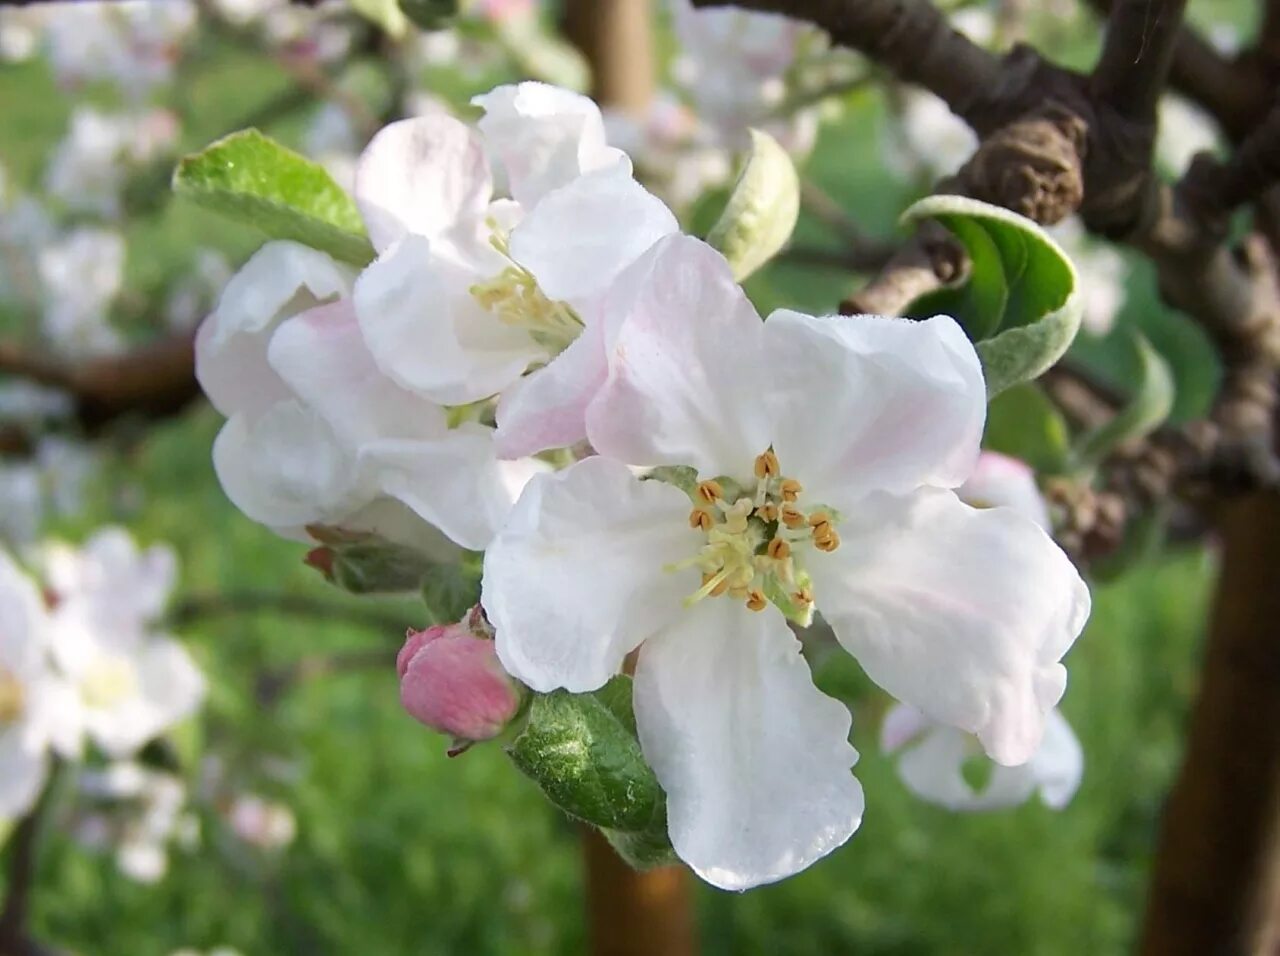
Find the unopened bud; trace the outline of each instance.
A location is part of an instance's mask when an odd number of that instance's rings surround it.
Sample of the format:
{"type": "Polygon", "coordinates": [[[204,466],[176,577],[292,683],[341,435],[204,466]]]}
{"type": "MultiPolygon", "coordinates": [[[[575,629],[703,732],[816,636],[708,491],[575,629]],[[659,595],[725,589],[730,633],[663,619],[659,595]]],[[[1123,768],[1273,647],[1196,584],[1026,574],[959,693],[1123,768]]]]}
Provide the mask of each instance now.
{"type": "Polygon", "coordinates": [[[330,547],[323,546],[312,549],[305,554],[303,563],[316,569],[331,583],[334,579],[334,569],[335,553],[330,547]]]}
{"type": "Polygon", "coordinates": [[[477,636],[465,621],[455,624],[434,626],[419,632],[410,632],[397,658],[401,701],[408,713],[424,725],[454,738],[456,747],[449,752],[460,752],[467,743],[490,739],[500,734],[521,709],[524,690],[500,665],[493,640],[483,636],[477,636]]]}

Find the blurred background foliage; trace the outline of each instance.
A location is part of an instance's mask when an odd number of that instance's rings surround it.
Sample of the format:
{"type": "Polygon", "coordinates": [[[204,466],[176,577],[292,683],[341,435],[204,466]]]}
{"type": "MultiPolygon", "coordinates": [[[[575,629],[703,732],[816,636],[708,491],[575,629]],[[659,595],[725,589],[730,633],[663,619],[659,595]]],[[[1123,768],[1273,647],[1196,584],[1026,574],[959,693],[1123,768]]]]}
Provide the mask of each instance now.
{"type": "MultiPolygon", "coordinates": [[[[210,467],[209,450],[220,419],[201,407],[133,436],[97,476],[87,511],[51,529],[77,540],[105,521],[126,523],[143,542],[170,541],[181,557],[183,599],[191,605],[179,628],[210,677],[211,693],[200,727],[181,746],[186,773],[195,775],[200,754],[216,752],[296,811],[299,837],[282,855],[266,857],[220,838],[212,817],[196,850],[174,850],[167,879],[149,888],[119,878],[109,858],[87,854],[60,832],[52,835],[40,879],[35,915],[40,936],[101,956],[151,956],[186,946],[230,945],[246,953],[578,953],[584,944],[579,834],[492,745],[449,760],[444,745],[401,712],[392,662],[406,627],[425,622],[421,605],[344,598],[301,563],[302,549],[247,521],[224,499],[210,467]],[[262,680],[299,660],[351,652],[385,656],[385,666],[308,670],[273,693],[262,680]],[[236,607],[236,594],[289,594],[336,610],[317,619],[236,607]],[[363,620],[372,605],[397,627],[363,620]]],[[[1212,548],[1166,549],[1096,589],[1093,621],[1067,660],[1072,679],[1062,708],[1085,746],[1086,772],[1080,792],[1062,813],[1034,802],[1012,812],[954,816],[908,795],[875,743],[885,701],[846,654],[829,654],[815,669],[822,688],[855,704],[854,739],[869,807],[862,828],[845,847],[786,883],[737,895],[697,886],[701,937],[707,954],[1058,954],[1126,952],[1134,937],[1158,813],[1177,764],[1214,569],[1212,548]]],[[[260,241],[247,231],[168,196],[167,163],[130,196],[124,327],[140,340],[154,333],[148,306],[192,266],[196,247],[215,247],[240,262],[260,241]]],[[[888,121],[883,93],[871,86],[848,96],[825,125],[803,174],[840,201],[874,235],[893,236],[897,214],[920,192],[887,173],[880,143],[888,121]]],[[[204,34],[173,87],[185,152],[239,127],[292,84],[278,65],[224,38],[204,34]]],[[[1138,264],[1117,332],[1078,340],[1076,358],[1118,383],[1133,371],[1125,329],[1141,329],[1170,362],[1179,385],[1176,418],[1204,409],[1217,373],[1201,332],[1157,304],[1150,274],[1138,264]]],[[[72,103],[39,59],[0,67],[0,160],[18,184],[36,189],[49,152],[66,129],[72,103]]],[[[850,288],[850,276],[783,260],[753,278],[748,289],[763,312],[779,305],[824,313],[850,288]]],[[[420,79],[454,104],[510,75],[459,76],[434,68],[420,79]]],[[[1089,63],[1097,38],[1087,21],[1053,48],[1072,62],[1089,63]]],[[[265,125],[271,135],[299,147],[307,105],[265,125]]],[[[1237,18],[1240,3],[1198,2],[1191,13],[1214,23],[1237,18]]],[[[821,224],[802,216],[796,243],[829,237],[821,224]]],[[[110,102],[108,89],[77,91],[76,102],[110,102]]],[[[710,196],[690,217],[715,217],[717,200],[710,196]]]]}

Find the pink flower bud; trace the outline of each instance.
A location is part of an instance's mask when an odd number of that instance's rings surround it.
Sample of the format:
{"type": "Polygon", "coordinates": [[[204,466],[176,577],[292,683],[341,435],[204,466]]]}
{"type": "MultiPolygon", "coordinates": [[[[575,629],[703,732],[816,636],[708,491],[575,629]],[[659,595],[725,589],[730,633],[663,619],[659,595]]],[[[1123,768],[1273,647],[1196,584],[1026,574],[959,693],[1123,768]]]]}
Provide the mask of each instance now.
{"type": "Polygon", "coordinates": [[[434,626],[419,632],[410,632],[397,660],[402,704],[411,716],[430,728],[453,737],[459,742],[481,741],[497,736],[519,711],[523,695],[522,688],[502,669],[492,640],[474,635],[465,623],[434,626]]]}

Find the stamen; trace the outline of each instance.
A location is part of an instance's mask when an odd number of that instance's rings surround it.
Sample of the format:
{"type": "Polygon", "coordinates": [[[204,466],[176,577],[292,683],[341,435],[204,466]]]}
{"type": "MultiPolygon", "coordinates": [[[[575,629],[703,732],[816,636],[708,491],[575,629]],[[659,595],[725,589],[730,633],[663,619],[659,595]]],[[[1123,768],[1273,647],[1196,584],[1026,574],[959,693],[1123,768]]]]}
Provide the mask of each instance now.
{"type": "Polygon", "coordinates": [[[836,531],[832,528],[827,535],[820,538],[815,538],[815,547],[824,552],[831,552],[837,549],[840,544],[840,537],[836,531]]]}
{"type": "Polygon", "coordinates": [[[791,594],[792,599],[797,603],[805,605],[812,604],[814,599],[811,589],[807,586],[803,586],[791,594]]]}
{"type": "Polygon", "coordinates": [[[689,517],[689,527],[709,532],[714,522],[710,513],[700,508],[693,508],[689,517]]]}
{"type": "Polygon", "coordinates": [[[789,478],[782,481],[780,487],[780,494],[784,502],[794,502],[798,497],[803,487],[797,480],[789,478]]]}
{"type": "Polygon", "coordinates": [[[779,511],[780,519],[785,526],[792,529],[803,527],[807,520],[805,514],[797,507],[791,503],[784,503],[779,511]]]}
{"type": "Polygon", "coordinates": [[[787,541],[780,538],[775,538],[770,541],[766,551],[768,556],[776,561],[786,560],[791,554],[791,548],[787,541]]]}
{"type": "Polygon", "coordinates": [[[763,592],[759,589],[753,589],[749,591],[746,601],[746,605],[749,610],[756,612],[762,611],[767,605],[767,601],[763,592]]]}
{"type": "Polygon", "coordinates": [[[699,483],[696,489],[697,494],[699,498],[708,503],[713,503],[724,498],[724,490],[722,485],[717,481],[713,479],[709,479],[699,483]]]}
{"type": "Polygon", "coordinates": [[[764,479],[776,477],[780,474],[780,463],[773,450],[769,449],[756,458],[754,464],[754,473],[757,479],[764,479]]]}
{"type": "Polygon", "coordinates": [[[756,514],[760,519],[766,523],[771,523],[778,520],[779,511],[777,506],[771,502],[757,507],[756,514]]]}

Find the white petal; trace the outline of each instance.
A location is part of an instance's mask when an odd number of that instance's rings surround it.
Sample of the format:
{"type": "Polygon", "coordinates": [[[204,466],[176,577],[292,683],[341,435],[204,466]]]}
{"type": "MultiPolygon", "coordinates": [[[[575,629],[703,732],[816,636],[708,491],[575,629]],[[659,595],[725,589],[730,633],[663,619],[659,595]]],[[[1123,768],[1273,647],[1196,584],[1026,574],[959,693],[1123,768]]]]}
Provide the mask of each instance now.
{"type": "Polygon", "coordinates": [[[674,849],[703,879],[723,889],[740,890],[792,876],[845,842],[860,824],[863,810],[862,788],[850,771],[858,756],[848,741],[851,720],[847,708],[816,689],[799,645],[776,610],[753,613],[736,601],[711,597],[694,606],[642,647],[635,676],[634,703],[642,749],[667,794],[669,829],[674,849]]]}
{"type": "Polygon", "coordinates": [[[1069,803],[1077,790],[1083,775],[1084,757],[1081,745],[1073,730],[1059,710],[1053,710],[1047,719],[1044,737],[1039,749],[1029,764],[1034,774],[1037,786],[1045,803],[1053,809],[1061,809],[1069,803]]]}
{"type": "Polygon", "coordinates": [[[348,497],[356,498],[354,463],[327,425],[316,414],[295,401],[281,402],[256,421],[239,414],[228,420],[215,441],[213,451],[214,469],[227,496],[247,517],[272,527],[300,526],[323,519],[343,507],[348,497]]]}
{"type": "Polygon", "coordinates": [[[362,273],[354,292],[356,311],[367,346],[384,372],[404,387],[417,391],[444,405],[466,404],[495,394],[516,380],[532,361],[546,358],[546,351],[535,345],[525,332],[503,324],[480,305],[470,292],[470,287],[501,272],[501,263],[494,264],[492,275],[480,275],[435,252],[429,240],[411,235],[389,249],[362,273]]]}
{"type": "Polygon", "coordinates": [[[219,412],[229,417],[238,411],[259,411],[288,394],[266,359],[268,339],[281,319],[320,303],[349,294],[355,275],[325,254],[291,241],[272,241],[261,247],[229,281],[214,312],[202,323],[196,339],[196,375],[204,391],[219,412]]]}
{"type": "Polygon", "coordinates": [[[458,427],[439,439],[428,441],[378,441],[362,448],[360,464],[369,484],[403,503],[465,549],[482,550],[487,547],[508,514],[523,484],[513,488],[510,479],[514,463],[500,462],[495,455],[492,430],[472,423],[458,427]]]}
{"type": "Polygon", "coordinates": [[[492,192],[492,181],[480,137],[467,125],[443,113],[395,122],[383,128],[362,152],[355,173],[355,196],[373,245],[380,253],[407,234],[434,237],[482,217],[492,192]]]}
{"type": "Polygon", "coordinates": [[[538,82],[499,86],[487,94],[474,97],[472,102],[486,110],[478,125],[489,149],[504,165],[512,197],[523,205],[531,205],[548,192],[571,181],[581,174],[620,163],[630,172],[630,162],[621,151],[607,146],[602,118],[598,107],[588,97],[538,82]]]}
{"type": "Polygon", "coordinates": [[[524,220],[510,233],[510,256],[530,271],[538,281],[539,287],[549,298],[581,306],[603,292],[620,272],[662,237],[677,232],[680,227],[667,207],[632,178],[627,168],[615,167],[578,178],[546,195],[535,205],[525,210],[524,220]]]}
{"type": "Polygon", "coordinates": [[[974,507],[1011,507],[1047,531],[1051,530],[1051,521],[1047,505],[1036,484],[1034,472],[1027,464],[1017,459],[993,451],[982,451],[973,471],[956,492],[962,500],[974,507]]]}
{"type": "Polygon", "coordinates": [[[49,674],[28,685],[30,709],[25,719],[32,737],[50,746],[65,758],[76,759],[82,750],[84,724],[83,708],[74,686],[67,681],[49,674]]]}
{"type": "Polygon", "coordinates": [[[1065,689],[1066,673],[1059,661],[1083,628],[1091,606],[1088,589],[1060,548],[1035,524],[1008,509],[974,510],[946,490],[924,489],[907,497],[869,496],[839,527],[844,542],[831,554],[817,555],[809,562],[818,607],[842,643],[873,679],[893,695],[936,720],[977,735],[992,758],[1009,766],[1027,761],[1039,745],[1045,718],[1065,689]]]}
{"type": "Polygon", "coordinates": [[[529,483],[485,556],[482,602],[496,630],[498,655],[508,671],[538,692],[562,688],[578,693],[598,688],[618,671],[626,654],[681,610],[681,599],[699,588],[698,570],[664,571],[664,565],[695,555],[702,536],[688,527],[689,499],[672,485],[635,479],[623,464],[594,456],[555,474],[536,475],[529,483]]]}
{"type": "Polygon", "coordinates": [[[203,702],[206,691],[205,679],[187,650],[178,641],[167,638],[152,638],[139,661],[140,693],[153,715],[154,726],[153,735],[160,734],[195,713],[203,702]]]}
{"type": "Polygon", "coordinates": [[[608,379],[587,410],[587,436],[602,454],[636,465],[679,464],[695,466],[702,474],[749,478],[754,460],[771,443],[770,424],[761,393],[767,370],[762,322],[731,274],[727,261],[711,247],[691,237],[677,235],[661,240],[622,275],[607,295],[600,314],[607,317],[608,379]]]}
{"type": "Polygon", "coordinates": [[[586,408],[604,383],[607,372],[602,323],[591,323],[569,347],[546,366],[528,373],[503,393],[497,407],[496,451],[502,458],[516,458],[550,449],[571,446],[586,438],[586,408]]]}
{"type": "Polygon", "coordinates": [[[49,622],[44,603],[32,579],[21,570],[8,554],[0,550],[0,668],[9,671],[18,679],[23,681],[40,673],[43,669],[45,652],[49,638],[49,622]]]}
{"type": "Polygon", "coordinates": [[[39,795],[48,774],[48,757],[44,751],[32,749],[25,745],[21,735],[16,727],[0,731],[0,821],[19,817],[32,807],[39,795]]]}
{"type": "Polygon", "coordinates": [[[972,471],[985,421],[986,399],[984,382],[977,354],[955,321],[942,315],[923,322],[874,316],[816,318],[791,311],[777,311],[765,323],[766,344],[775,373],[769,399],[776,403],[778,425],[774,446],[785,474],[797,476],[813,499],[843,509],[863,494],[876,490],[902,494],[922,485],[957,487],[972,471]]]}
{"type": "Polygon", "coordinates": [[[352,447],[379,438],[429,438],[441,435],[447,430],[444,410],[396,384],[379,369],[364,344],[351,300],[343,300],[302,313],[284,322],[271,340],[268,356],[273,367],[304,403],[322,415],[342,442],[352,447]]]}
{"type": "Polygon", "coordinates": [[[990,778],[982,791],[976,791],[964,777],[964,766],[968,760],[987,760],[974,737],[957,729],[934,723],[914,745],[905,750],[898,762],[898,772],[905,786],[919,798],[953,811],[978,811],[1010,808],[1025,802],[1035,791],[1035,779],[1027,764],[1014,767],[993,766],[990,770],[990,778]]]}

